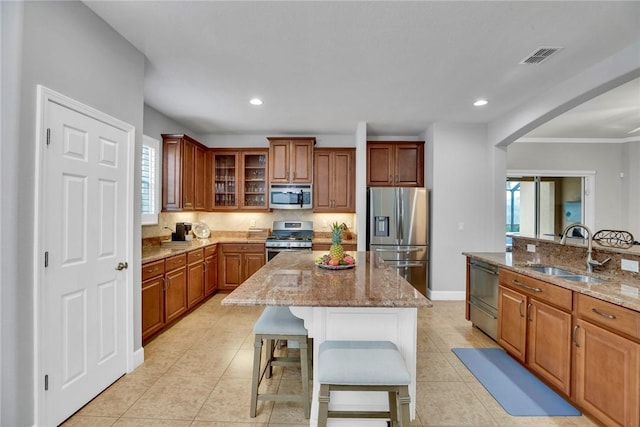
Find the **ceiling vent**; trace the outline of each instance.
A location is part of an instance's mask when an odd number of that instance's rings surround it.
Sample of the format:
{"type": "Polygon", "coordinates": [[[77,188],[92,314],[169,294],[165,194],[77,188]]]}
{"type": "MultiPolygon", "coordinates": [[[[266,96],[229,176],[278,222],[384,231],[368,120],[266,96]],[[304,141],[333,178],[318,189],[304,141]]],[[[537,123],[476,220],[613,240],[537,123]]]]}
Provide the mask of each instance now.
{"type": "Polygon", "coordinates": [[[520,62],[520,64],[539,64],[545,61],[550,57],[563,48],[561,47],[538,47],[535,51],[520,62]]]}

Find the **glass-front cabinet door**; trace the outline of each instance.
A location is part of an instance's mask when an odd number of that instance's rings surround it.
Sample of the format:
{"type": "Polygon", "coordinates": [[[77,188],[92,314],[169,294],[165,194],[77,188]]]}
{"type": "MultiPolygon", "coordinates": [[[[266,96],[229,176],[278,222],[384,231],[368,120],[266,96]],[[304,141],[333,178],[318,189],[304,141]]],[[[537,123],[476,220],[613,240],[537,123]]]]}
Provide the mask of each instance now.
{"type": "Polygon", "coordinates": [[[238,177],[237,171],[238,157],[238,152],[215,152],[213,156],[214,173],[213,186],[213,209],[229,209],[238,207],[237,191],[238,177]]]}
{"type": "Polygon", "coordinates": [[[243,189],[242,200],[242,207],[249,210],[257,210],[268,209],[268,184],[267,180],[268,172],[267,164],[268,150],[257,150],[255,151],[248,151],[242,152],[242,163],[243,167],[242,172],[243,176],[242,191],[243,189]]]}

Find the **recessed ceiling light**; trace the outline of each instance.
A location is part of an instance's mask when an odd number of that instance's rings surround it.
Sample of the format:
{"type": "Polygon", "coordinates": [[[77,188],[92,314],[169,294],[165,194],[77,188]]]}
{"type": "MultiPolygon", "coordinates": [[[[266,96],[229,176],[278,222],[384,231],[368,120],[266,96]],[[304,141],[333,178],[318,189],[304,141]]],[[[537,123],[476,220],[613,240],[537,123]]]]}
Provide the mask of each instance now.
{"type": "Polygon", "coordinates": [[[485,99],[478,99],[472,104],[477,107],[482,106],[484,106],[488,104],[488,101],[485,99]]]}
{"type": "Polygon", "coordinates": [[[258,106],[263,104],[263,101],[261,99],[257,98],[253,98],[249,101],[250,103],[251,104],[255,106],[258,106]]]}

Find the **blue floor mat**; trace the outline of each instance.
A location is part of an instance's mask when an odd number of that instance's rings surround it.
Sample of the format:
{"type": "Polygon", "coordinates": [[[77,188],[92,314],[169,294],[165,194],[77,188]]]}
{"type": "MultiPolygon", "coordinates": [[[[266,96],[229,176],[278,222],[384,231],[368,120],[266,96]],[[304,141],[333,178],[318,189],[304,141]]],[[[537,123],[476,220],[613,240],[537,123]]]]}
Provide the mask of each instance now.
{"type": "Polygon", "coordinates": [[[527,370],[503,350],[498,348],[456,348],[451,349],[487,390],[510,415],[517,416],[581,416],[580,412],[563,398],[527,370]]]}

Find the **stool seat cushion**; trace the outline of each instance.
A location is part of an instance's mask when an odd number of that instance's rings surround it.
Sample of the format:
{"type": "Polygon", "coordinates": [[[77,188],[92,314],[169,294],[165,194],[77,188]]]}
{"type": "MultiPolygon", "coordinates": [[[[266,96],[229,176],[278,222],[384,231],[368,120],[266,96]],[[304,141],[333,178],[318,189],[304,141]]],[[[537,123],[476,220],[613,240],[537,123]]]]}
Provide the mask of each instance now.
{"type": "Polygon", "coordinates": [[[409,385],[412,377],[408,371],[402,355],[394,344],[388,341],[325,341],[319,346],[318,367],[318,383],[323,384],[350,385],[409,385]]]}
{"type": "Polygon", "coordinates": [[[263,335],[307,335],[308,333],[304,325],[304,321],[292,314],[288,307],[266,307],[260,317],[254,325],[253,330],[254,334],[263,335]]]}

